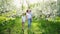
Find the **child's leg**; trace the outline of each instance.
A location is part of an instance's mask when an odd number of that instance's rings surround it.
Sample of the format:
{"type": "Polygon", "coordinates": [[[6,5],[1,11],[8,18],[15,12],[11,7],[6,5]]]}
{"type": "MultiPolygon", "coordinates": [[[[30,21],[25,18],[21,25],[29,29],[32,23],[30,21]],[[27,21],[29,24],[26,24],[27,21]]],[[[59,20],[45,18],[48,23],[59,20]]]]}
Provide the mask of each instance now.
{"type": "Polygon", "coordinates": [[[22,30],[23,34],[24,34],[24,22],[22,22],[22,30]]]}
{"type": "Polygon", "coordinates": [[[24,22],[22,22],[22,34],[24,34],[24,22]]]}
{"type": "Polygon", "coordinates": [[[24,31],[24,22],[22,22],[22,28],[24,31]]]}

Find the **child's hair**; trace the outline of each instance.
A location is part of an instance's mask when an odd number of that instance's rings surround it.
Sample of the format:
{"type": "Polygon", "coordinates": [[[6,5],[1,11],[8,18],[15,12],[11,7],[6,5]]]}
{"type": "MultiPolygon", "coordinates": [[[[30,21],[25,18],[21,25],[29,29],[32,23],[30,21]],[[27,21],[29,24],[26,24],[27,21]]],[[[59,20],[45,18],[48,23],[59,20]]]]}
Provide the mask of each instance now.
{"type": "Polygon", "coordinates": [[[28,11],[29,10],[25,11],[28,12],[28,11]]]}
{"type": "Polygon", "coordinates": [[[22,13],[22,15],[26,15],[26,13],[22,13]]]}

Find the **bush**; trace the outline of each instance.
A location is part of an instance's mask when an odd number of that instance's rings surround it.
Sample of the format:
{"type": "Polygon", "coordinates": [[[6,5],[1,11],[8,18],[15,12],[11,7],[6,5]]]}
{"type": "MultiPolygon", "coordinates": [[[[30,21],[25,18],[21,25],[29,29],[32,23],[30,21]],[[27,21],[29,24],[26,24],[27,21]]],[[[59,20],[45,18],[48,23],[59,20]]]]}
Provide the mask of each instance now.
{"type": "Polygon", "coordinates": [[[9,18],[2,16],[0,16],[0,34],[5,32],[3,31],[7,29],[10,28],[8,29],[12,28],[15,23],[15,18],[9,18]]]}

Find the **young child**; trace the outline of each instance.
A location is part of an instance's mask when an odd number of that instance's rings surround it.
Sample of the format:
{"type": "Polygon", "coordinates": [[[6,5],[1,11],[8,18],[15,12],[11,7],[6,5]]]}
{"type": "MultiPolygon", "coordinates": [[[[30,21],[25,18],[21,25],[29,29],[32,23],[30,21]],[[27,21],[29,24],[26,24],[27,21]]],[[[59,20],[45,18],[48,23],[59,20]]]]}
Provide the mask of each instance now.
{"type": "Polygon", "coordinates": [[[24,32],[24,24],[26,19],[25,14],[26,13],[22,13],[22,29],[24,32]]]}

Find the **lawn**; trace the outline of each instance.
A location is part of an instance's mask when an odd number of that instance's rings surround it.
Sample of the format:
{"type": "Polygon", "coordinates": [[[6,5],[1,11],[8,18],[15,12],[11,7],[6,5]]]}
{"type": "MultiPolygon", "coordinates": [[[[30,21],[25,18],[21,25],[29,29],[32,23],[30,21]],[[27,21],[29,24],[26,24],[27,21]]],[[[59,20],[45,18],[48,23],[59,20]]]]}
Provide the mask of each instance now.
{"type": "MultiPolygon", "coordinates": [[[[28,22],[26,20],[24,28],[24,34],[60,34],[60,20],[59,22],[60,18],[60,17],[56,17],[55,20],[50,19],[48,20],[47,20],[43,18],[37,19],[33,19],[32,22],[31,27],[29,31],[28,33],[28,22]]],[[[0,19],[0,23],[1,21],[0,26],[0,33],[3,34],[23,34],[22,29],[22,25],[21,18],[20,17],[12,18],[0,17],[1,18],[2,18],[4,19],[0,19]],[[3,24],[2,25],[2,23],[3,23],[3,24]]]]}

